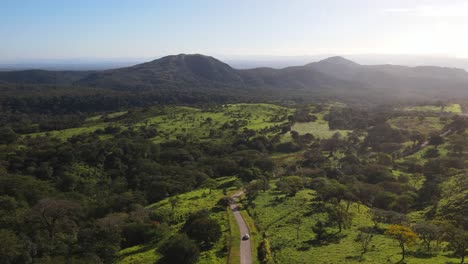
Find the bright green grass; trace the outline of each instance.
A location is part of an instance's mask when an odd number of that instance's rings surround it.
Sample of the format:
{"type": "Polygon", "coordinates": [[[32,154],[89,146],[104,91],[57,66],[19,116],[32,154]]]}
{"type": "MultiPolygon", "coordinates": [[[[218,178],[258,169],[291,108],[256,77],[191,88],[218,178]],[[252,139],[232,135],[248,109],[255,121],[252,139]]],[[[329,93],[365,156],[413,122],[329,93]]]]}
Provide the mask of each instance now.
{"type": "MultiPolygon", "coordinates": [[[[234,120],[246,120],[245,125],[239,126],[240,132],[245,128],[258,131],[271,126],[280,125],[287,122],[287,116],[293,114],[293,109],[270,104],[242,104],[225,105],[219,112],[205,112],[200,109],[192,107],[176,106],[172,106],[165,108],[164,112],[150,110],[145,113],[141,114],[143,118],[139,121],[122,119],[117,122],[104,122],[101,115],[92,117],[87,119],[82,127],[66,129],[58,131],[43,132],[28,134],[33,137],[38,136],[43,136],[47,133],[53,137],[57,137],[61,139],[66,139],[76,135],[93,132],[111,125],[119,126],[123,129],[130,127],[137,127],[149,125],[156,125],[157,129],[160,134],[152,140],[157,143],[175,139],[179,136],[184,136],[192,140],[224,140],[231,136],[229,131],[222,131],[222,125],[234,120]],[[214,139],[209,138],[210,130],[215,130],[218,134],[214,139]],[[274,117],[284,117],[281,121],[274,117]],[[212,122],[206,122],[210,118],[212,122]]],[[[128,112],[124,111],[107,114],[110,118],[121,116],[128,112]]]]}
{"type": "MultiPolygon", "coordinates": [[[[358,245],[354,240],[359,233],[358,228],[364,226],[372,226],[372,222],[368,213],[368,208],[353,203],[350,208],[354,215],[352,227],[348,230],[343,230],[341,240],[329,244],[317,246],[310,243],[315,239],[315,235],[311,230],[317,220],[325,220],[324,215],[307,215],[310,199],[315,195],[313,190],[304,190],[297,193],[295,197],[286,197],[272,190],[259,194],[255,201],[256,206],[253,214],[261,232],[266,232],[271,244],[276,263],[359,263],[355,259],[360,253],[358,245]],[[298,240],[296,237],[296,228],[287,222],[301,213],[303,222],[300,227],[298,240]]],[[[372,244],[375,247],[365,254],[363,263],[396,263],[400,258],[400,249],[395,241],[383,235],[375,235],[372,244]]],[[[428,259],[418,258],[407,256],[407,263],[439,263],[455,262],[459,260],[447,257],[445,253],[440,253],[439,256],[428,259]]],[[[338,230],[330,229],[330,233],[338,230]]]]}
{"type": "Polygon", "coordinates": [[[398,129],[402,129],[421,133],[427,136],[433,133],[440,133],[446,123],[442,121],[437,117],[425,117],[422,121],[418,117],[410,116],[402,116],[400,117],[393,118],[387,121],[391,126],[398,129]]]}
{"type": "MultiPolygon", "coordinates": [[[[234,120],[245,120],[247,123],[239,128],[241,130],[245,128],[258,131],[268,127],[282,124],[287,122],[287,116],[293,113],[293,109],[285,108],[280,106],[268,104],[233,104],[225,106],[220,112],[204,112],[200,109],[189,107],[171,107],[166,110],[168,114],[152,117],[144,121],[147,124],[156,124],[161,135],[154,138],[154,142],[160,142],[171,139],[175,139],[179,135],[183,135],[193,139],[205,140],[209,139],[210,129],[222,134],[216,138],[221,139],[229,136],[227,131],[222,131],[222,125],[234,120]],[[274,116],[285,117],[284,121],[275,121],[274,116]],[[208,122],[209,118],[212,121],[208,122]]],[[[143,122],[136,125],[142,125],[143,122]]]]}
{"type": "MultiPolygon", "coordinates": [[[[434,148],[434,146],[429,145],[425,147],[411,155],[404,158],[401,158],[396,161],[401,162],[408,158],[413,158],[423,162],[427,161],[427,158],[424,157],[425,152],[430,148],[434,148]]],[[[444,157],[448,155],[450,145],[447,142],[443,144],[438,146],[439,156],[440,157],[444,157]]]]}
{"type": "MultiPolygon", "coordinates": [[[[342,136],[346,136],[350,130],[332,130],[329,128],[328,121],[324,120],[324,116],[329,112],[330,108],[335,107],[343,107],[346,105],[334,102],[328,104],[325,108],[326,110],[322,112],[313,114],[317,117],[317,120],[313,122],[298,122],[294,124],[291,128],[292,131],[295,131],[302,135],[309,133],[319,138],[323,139],[330,138],[338,131],[342,136]]],[[[283,137],[282,142],[291,140],[290,134],[285,134],[283,137]]]]}
{"type": "MultiPolygon", "coordinates": [[[[209,210],[214,207],[218,200],[224,196],[222,189],[211,190],[211,194],[208,189],[201,189],[178,195],[179,201],[174,210],[174,218],[179,219],[181,223],[171,226],[170,234],[175,234],[179,230],[190,213],[204,209],[209,210]]],[[[224,264],[227,260],[227,254],[222,253],[225,245],[229,244],[228,239],[230,239],[230,226],[227,211],[213,212],[211,216],[219,222],[222,228],[223,233],[223,237],[208,251],[201,252],[198,263],[207,264],[224,264]]],[[[124,264],[134,264],[132,263],[152,264],[162,257],[157,251],[158,245],[148,245],[139,245],[134,247],[121,250],[118,255],[123,256],[115,263],[124,264]]],[[[168,198],[157,203],[147,206],[149,210],[172,210],[168,198]]],[[[220,185],[234,181],[235,177],[226,177],[218,179],[220,185]]],[[[235,191],[235,187],[229,187],[227,190],[229,195],[235,191]]]]}
{"type": "MultiPolygon", "coordinates": [[[[423,106],[419,106],[409,107],[403,108],[404,111],[415,111],[434,112],[441,112],[441,107],[432,105],[427,105],[423,106]]],[[[443,108],[443,112],[456,113],[461,113],[462,111],[461,106],[458,104],[449,104],[443,108]]]]}

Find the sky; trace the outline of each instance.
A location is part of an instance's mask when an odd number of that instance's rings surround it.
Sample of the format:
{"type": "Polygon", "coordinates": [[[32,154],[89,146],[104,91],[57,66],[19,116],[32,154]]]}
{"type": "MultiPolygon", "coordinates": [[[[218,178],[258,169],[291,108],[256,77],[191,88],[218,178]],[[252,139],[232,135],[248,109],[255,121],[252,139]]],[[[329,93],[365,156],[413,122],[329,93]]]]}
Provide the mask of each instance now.
{"type": "Polygon", "coordinates": [[[261,55],[292,56],[322,54],[419,54],[468,58],[468,1],[464,0],[231,0],[65,0],[0,0],[0,62],[49,59],[122,58],[147,58],[180,53],[200,53],[215,56],[238,56],[261,55]]]}

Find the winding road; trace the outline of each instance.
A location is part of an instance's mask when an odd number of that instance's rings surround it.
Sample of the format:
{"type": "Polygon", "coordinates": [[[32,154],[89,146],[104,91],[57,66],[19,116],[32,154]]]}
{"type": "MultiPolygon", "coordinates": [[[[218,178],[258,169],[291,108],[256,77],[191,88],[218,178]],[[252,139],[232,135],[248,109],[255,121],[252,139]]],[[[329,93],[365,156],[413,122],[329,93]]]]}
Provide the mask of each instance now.
{"type": "MultiPolygon", "coordinates": [[[[230,206],[240,230],[240,236],[239,238],[241,242],[240,243],[240,263],[243,264],[252,264],[251,244],[250,239],[246,240],[242,240],[242,236],[246,234],[249,234],[249,230],[247,225],[244,220],[240,212],[239,206],[234,202],[230,205],[230,206]]],[[[235,200],[245,192],[239,192],[231,197],[235,200]]]]}

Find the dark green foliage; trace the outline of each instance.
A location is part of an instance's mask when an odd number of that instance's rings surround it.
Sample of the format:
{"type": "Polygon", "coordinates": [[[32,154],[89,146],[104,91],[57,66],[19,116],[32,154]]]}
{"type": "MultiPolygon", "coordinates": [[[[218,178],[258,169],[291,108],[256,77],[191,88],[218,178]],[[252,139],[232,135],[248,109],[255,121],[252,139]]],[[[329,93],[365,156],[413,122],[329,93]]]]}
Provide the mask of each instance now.
{"type": "Polygon", "coordinates": [[[4,127],[0,128],[0,144],[10,144],[16,141],[17,137],[16,133],[9,127],[4,127]]]}
{"type": "Polygon", "coordinates": [[[277,182],[277,189],[281,192],[289,196],[293,196],[300,190],[304,188],[304,183],[302,178],[298,176],[290,176],[282,178],[280,181],[277,182]]]}
{"type": "Polygon", "coordinates": [[[369,112],[352,108],[341,108],[335,107],[330,110],[329,114],[325,116],[325,120],[327,120],[331,129],[342,129],[346,130],[355,129],[365,129],[374,124],[374,120],[369,116],[369,112]]]}
{"type": "Polygon", "coordinates": [[[195,242],[191,240],[184,234],[177,234],[169,239],[159,250],[164,256],[163,263],[170,263],[191,264],[196,262],[198,258],[200,253],[198,248],[195,242]]]}
{"type": "Polygon", "coordinates": [[[21,255],[23,246],[21,241],[17,235],[13,232],[9,230],[5,229],[0,229],[0,262],[5,264],[14,263],[15,259],[16,259],[21,255]]]}
{"type": "Polygon", "coordinates": [[[424,153],[424,157],[427,158],[435,158],[439,157],[439,150],[436,148],[430,148],[424,153]]]}
{"type": "Polygon", "coordinates": [[[217,202],[217,205],[223,208],[223,209],[228,206],[233,202],[233,199],[231,198],[232,197],[226,196],[222,198],[217,202]]]}
{"type": "Polygon", "coordinates": [[[155,239],[158,234],[157,229],[158,227],[152,224],[148,223],[141,223],[135,222],[137,223],[131,223],[123,227],[122,232],[122,248],[130,247],[135,245],[147,243],[155,239]]]}
{"type": "Polygon", "coordinates": [[[222,234],[220,224],[215,220],[208,217],[208,212],[201,211],[195,214],[191,215],[187,221],[182,229],[189,237],[199,243],[200,247],[204,249],[208,249],[216,242],[220,239],[222,234]]]}
{"type": "Polygon", "coordinates": [[[430,138],[429,139],[429,143],[430,145],[434,145],[436,148],[440,145],[443,144],[444,140],[443,137],[437,134],[433,135],[432,134],[430,138]]]}

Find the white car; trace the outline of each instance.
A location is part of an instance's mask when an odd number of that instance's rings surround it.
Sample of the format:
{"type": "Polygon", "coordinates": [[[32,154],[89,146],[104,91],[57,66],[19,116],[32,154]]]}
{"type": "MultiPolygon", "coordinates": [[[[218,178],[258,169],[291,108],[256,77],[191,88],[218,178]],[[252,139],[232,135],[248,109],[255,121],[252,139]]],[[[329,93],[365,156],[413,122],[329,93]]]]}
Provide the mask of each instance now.
{"type": "Polygon", "coordinates": [[[242,238],[242,240],[248,240],[250,238],[249,234],[245,234],[242,238]]]}

